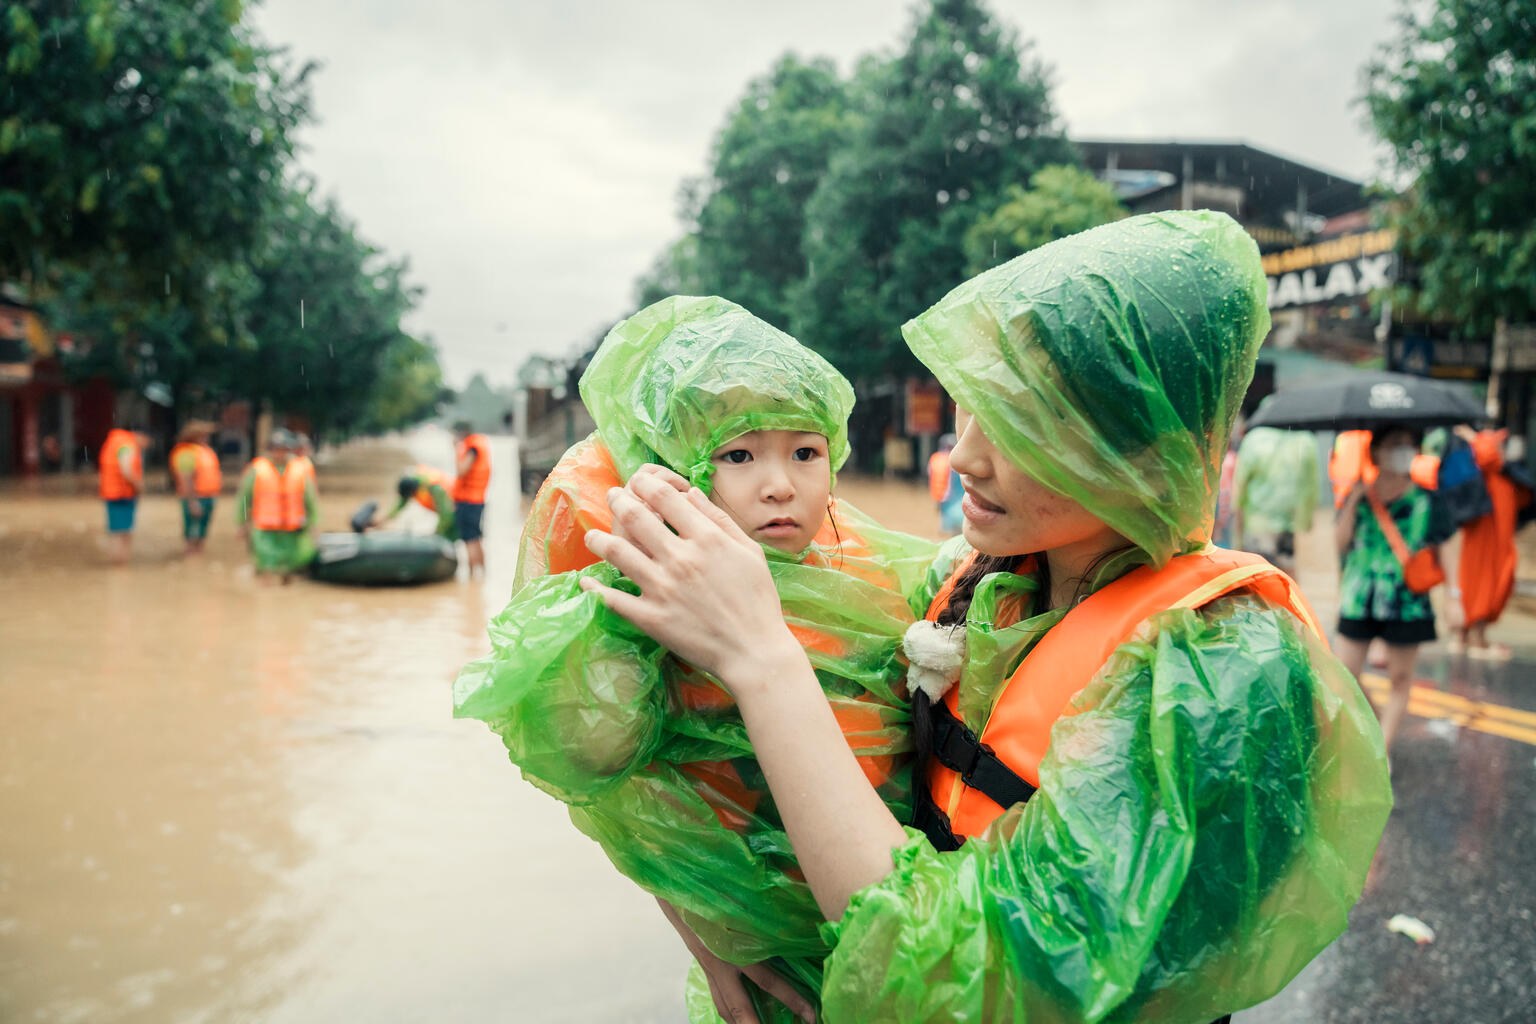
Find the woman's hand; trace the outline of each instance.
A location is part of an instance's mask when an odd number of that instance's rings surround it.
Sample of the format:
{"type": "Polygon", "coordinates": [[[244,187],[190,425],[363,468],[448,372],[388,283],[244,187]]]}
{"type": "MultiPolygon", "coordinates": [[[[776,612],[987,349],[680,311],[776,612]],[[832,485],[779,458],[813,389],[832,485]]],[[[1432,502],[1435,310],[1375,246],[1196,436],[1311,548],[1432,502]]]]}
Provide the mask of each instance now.
{"type": "Polygon", "coordinates": [[[671,904],[658,898],[658,905],[703,970],[718,1014],[729,1024],[761,1024],[742,978],[748,978],[767,994],[777,999],[807,1024],[814,1024],[815,1012],[810,1003],[784,979],[762,963],[738,967],[720,959],[711,953],[671,904]]]}
{"type": "Polygon", "coordinates": [[[582,587],[599,593],[606,604],[686,661],[714,675],[729,686],[751,674],[742,670],[764,662],[770,653],[803,655],[784,623],[778,596],[761,548],[698,490],[671,471],[652,466],[635,473],[625,488],[613,488],[607,497],[614,514],[614,532],[588,531],[585,542],[594,555],[614,565],[642,589],[636,597],[583,578],[582,587]]]}

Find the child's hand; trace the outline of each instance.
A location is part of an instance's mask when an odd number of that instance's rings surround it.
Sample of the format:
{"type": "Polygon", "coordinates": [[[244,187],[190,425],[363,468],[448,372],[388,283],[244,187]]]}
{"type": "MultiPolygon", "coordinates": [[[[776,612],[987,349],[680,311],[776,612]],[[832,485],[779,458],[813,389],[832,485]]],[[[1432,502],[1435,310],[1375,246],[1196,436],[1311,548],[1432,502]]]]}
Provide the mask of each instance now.
{"type": "Polygon", "coordinates": [[[684,921],[672,905],[658,898],[658,904],[704,972],[717,1013],[729,1024],[760,1024],[742,979],[749,978],[767,994],[777,999],[808,1024],[814,1024],[816,1017],[813,1007],[785,980],[763,963],[737,967],[713,955],[684,921]]]}
{"type": "Polygon", "coordinates": [[[792,650],[799,659],[804,657],[784,623],[779,599],[761,547],[701,493],[670,471],[651,466],[633,476],[625,488],[609,491],[609,503],[614,513],[614,533],[591,530],[585,540],[594,555],[612,564],[642,589],[639,596],[624,593],[583,578],[582,587],[600,593],[607,605],[686,661],[716,676],[729,687],[743,676],[741,670],[762,663],[767,654],[792,650]]]}

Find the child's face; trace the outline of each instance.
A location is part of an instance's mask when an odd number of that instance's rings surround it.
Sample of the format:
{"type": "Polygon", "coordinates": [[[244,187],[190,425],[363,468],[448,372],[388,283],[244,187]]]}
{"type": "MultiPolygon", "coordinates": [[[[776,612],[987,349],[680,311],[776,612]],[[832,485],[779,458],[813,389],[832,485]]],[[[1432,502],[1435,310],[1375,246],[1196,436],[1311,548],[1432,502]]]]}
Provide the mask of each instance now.
{"type": "Polygon", "coordinates": [[[712,453],[711,501],[728,513],[737,524],[755,540],[784,552],[795,553],[808,547],[827,515],[831,475],[827,438],[815,433],[779,430],[753,431],[735,438],[712,453]]]}

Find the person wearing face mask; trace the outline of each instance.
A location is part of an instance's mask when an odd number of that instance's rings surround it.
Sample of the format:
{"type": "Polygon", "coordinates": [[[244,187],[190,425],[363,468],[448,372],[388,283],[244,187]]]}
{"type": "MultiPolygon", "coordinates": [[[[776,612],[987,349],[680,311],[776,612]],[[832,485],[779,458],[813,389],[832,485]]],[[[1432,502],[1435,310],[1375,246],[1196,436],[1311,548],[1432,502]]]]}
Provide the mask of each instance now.
{"type": "MultiPolygon", "coordinates": [[[[1420,433],[1397,425],[1372,431],[1369,455],[1378,472],[1373,483],[1357,482],[1338,511],[1335,526],[1335,541],[1341,565],[1339,628],[1339,656],[1356,677],[1364,670],[1370,641],[1378,637],[1386,644],[1390,697],[1378,710],[1384,741],[1389,749],[1405,712],[1420,644],[1436,640],[1435,612],[1429,593],[1411,590],[1405,574],[1405,557],[1429,548],[1435,549],[1449,579],[1456,576],[1448,543],[1455,531],[1443,504],[1413,481],[1411,475],[1422,439],[1420,433]]],[[[1457,622],[1460,608],[1454,600],[1446,602],[1447,614],[1457,622]]]]}

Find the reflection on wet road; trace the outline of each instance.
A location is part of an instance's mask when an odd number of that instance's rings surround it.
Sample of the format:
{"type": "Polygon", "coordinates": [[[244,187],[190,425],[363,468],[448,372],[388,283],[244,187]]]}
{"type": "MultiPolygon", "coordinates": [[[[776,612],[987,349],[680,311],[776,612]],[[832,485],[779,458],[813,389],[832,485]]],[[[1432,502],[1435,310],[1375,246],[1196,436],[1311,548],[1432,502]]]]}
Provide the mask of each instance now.
{"type": "MultiPolygon", "coordinates": [[[[686,954],[649,899],[617,875],[553,802],[521,781],[484,725],[452,720],[447,685],[460,665],[485,650],[484,622],[505,597],[520,507],[507,471],[487,501],[489,580],[409,589],[347,589],[302,582],[286,588],[257,586],[234,539],[227,499],[216,511],[214,540],[203,562],[178,562],[175,503],[162,495],[144,499],[133,566],[109,570],[96,547],[101,506],[92,498],[8,491],[0,495],[0,551],[5,559],[0,628],[0,1021],[679,1020],[686,954]]],[[[373,446],[321,470],[327,522],[339,528],[361,497],[387,497],[405,454],[373,446]]],[[[414,456],[446,466],[451,456],[446,434],[417,437],[414,456]]],[[[494,451],[498,466],[511,466],[511,446],[494,451]]]]}

